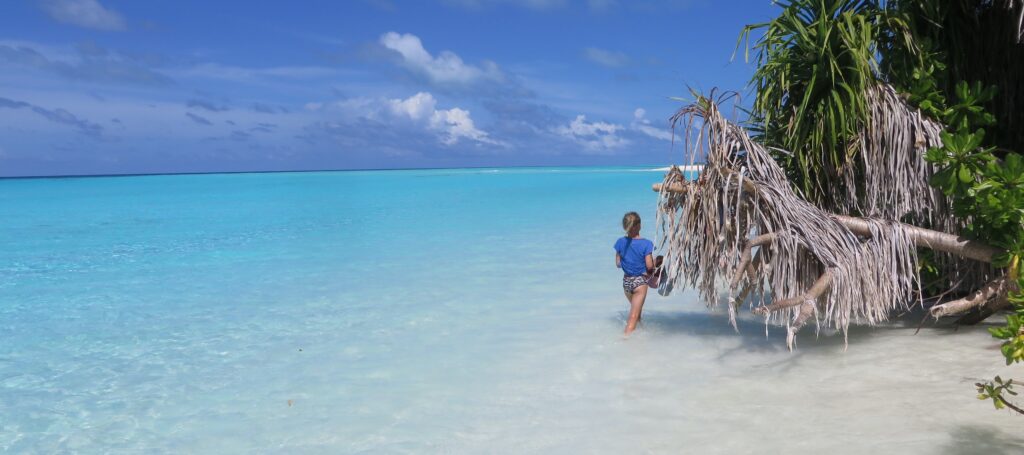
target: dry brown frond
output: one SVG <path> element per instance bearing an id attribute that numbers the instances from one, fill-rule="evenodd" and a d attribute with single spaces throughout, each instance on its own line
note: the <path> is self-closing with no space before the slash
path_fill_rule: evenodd
<path id="1" fill-rule="evenodd" d="M 871 237 L 864 240 L 793 190 L 783 171 L 762 146 L 752 140 L 743 129 L 724 118 L 717 103 L 703 97 L 695 103 L 681 109 L 674 119 L 675 124 L 700 125 L 685 130 L 684 139 L 691 160 L 698 156 L 707 157 L 705 168 L 697 180 L 689 183 L 678 170 L 666 174 L 659 197 L 659 237 L 668 265 L 668 278 L 673 284 L 697 288 L 708 305 L 717 305 L 720 283 L 732 283 L 757 291 L 754 308 L 769 305 L 764 289 L 770 289 L 775 299 L 796 299 L 793 304 L 767 312 L 767 319 L 782 318 L 793 333 L 807 320 L 810 309 L 819 325 L 845 331 L 851 322 L 858 321 L 872 324 L 886 320 L 892 309 L 905 308 L 914 299 L 917 282 L 917 255 L 913 240 L 896 223 L 870 218 Z M 745 262 L 743 253 L 750 238 L 772 232 L 771 242 L 759 247 L 754 258 Z"/>
<path id="2" fill-rule="evenodd" d="M 680 109 L 672 119 L 674 127 L 683 125 L 684 146 L 691 164 L 701 156 L 707 161 L 698 179 L 689 182 L 678 168 L 673 168 L 655 188 L 659 193 L 657 225 L 659 246 L 666 255 L 667 288 L 694 287 L 709 306 L 718 305 L 720 288 L 729 287 L 729 319 L 735 327 L 735 311 L 752 292 L 756 297 L 750 304 L 755 313 L 764 315 L 767 321 L 782 320 L 788 328 L 787 342 L 792 347 L 795 333 L 813 317 L 819 326 L 846 331 L 851 323 L 873 324 L 887 320 L 894 310 L 905 310 L 921 300 L 917 247 L 957 259 L 949 264 L 986 271 L 969 277 L 992 279 L 990 263 L 1002 250 L 956 235 L 959 226 L 950 214 L 947 200 L 925 183 L 933 171 L 921 156 L 928 146 L 937 146 L 939 126 L 906 106 L 890 87 L 878 86 L 868 96 L 872 118 L 861 138 L 867 179 L 857 211 L 874 215 L 860 218 L 830 213 L 804 200 L 766 149 L 720 112 L 719 104 L 728 97 L 711 98 L 698 96 L 697 101 Z M 937 307 L 933 315 L 954 314 L 1002 300 L 1007 288 L 990 286 L 972 298 Z M 900 217 L 947 228 L 940 231 L 899 223 Z M 962 275 L 958 281 L 971 285 Z"/>

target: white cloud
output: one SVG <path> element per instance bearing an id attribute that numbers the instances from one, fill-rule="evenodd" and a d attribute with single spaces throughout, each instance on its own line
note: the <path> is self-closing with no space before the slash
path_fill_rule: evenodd
<path id="1" fill-rule="evenodd" d="M 400 99 L 394 99 L 388 100 L 388 106 L 392 114 L 400 117 L 404 116 L 414 121 L 420 121 L 431 117 L 436 111 L 436 101 L 430 93 L 424 92 L 420 92 L 404 100 Z"/>
<path id="2" fill-rule="evenodd" d="M 673 139 L 672 133 L 670 131 L 652 126 L 649 120 L 645 118 L 646 112 L 643 108 L 637 108 L 634 112 L 634 118 L 631 124 L 631 128 L 649 136 L 655 138 L 670 141 Z"/>
<path id="3" fill-rule="evenodd" d="M 437 101 L 430 93 L 420 92 L 406 99 L 393 99 L 387 100 L 387 110 L 394 117 L 409 119 L 441 134 L 441 141 L 447 145 L 454 145 L 462 138 L 493 145 L 501 145 L 501 143 L 490 138 L 487 133 L 476 128 L 469 111 L 456 107 L 442 111 L 436 108 Z"/>
<path id="4" fill-rule="evenodd" d="M 437 135 L 439 140 L 446 145 L 454 145 L 463 140 L 469 140 L 484 144 L 506 147 L 507 143 L 491 138 L 488 133 L 477 128 L 469 110 L 456 107 L 445 109 L 438 109 L 438 100 L 429 92 L 420 92 L 404 99 L 399 98 L 389 99 L 361 97 L 344 99 L 330 103 L 310 102 L 304 106 L 307 111 L 330 113 L 341 116 L 347 123 L 355 123 L 359 118 L 387 124 L 402 124 L 415 127 Z"/>
<path id="5" fill-rule="evenodd" d="M 629 63 L 630 59 L 627 55 L 621 52 L 616 52 L 592 47 L 584 48 L 584 57 L 589 60 L 600 65 L 612 68 L 616 68 L 624 66 Z"/>
<path id="6" fill-rule="evenodd" d="M 465 137 L 480 142 L 495 145 L 500 145 L 497 141 L 490 139 L 486 133 L 475 128 L 473 120 L 470 117 L 470 112 L 456 107 L 448 110 L 435 111 L 431 118 L 431 123 L 433 127 L 443 130 L 447 132 L 447 137 L 442 141 L 450 145 L 455 143 L 460 138 Z"/>
<path id="7" fill-rule="evenodd" d="M 629 141 L 617 135 L 624 129 L 621 125 L 603 122 L 587 122 L 585 116 L 580 114 L 568 125 L 557 127 L 554 131 L 558 134 L 571 139 L 580 144 L 588 151 L 599 153 L 606 153 L 627 145 Z"/>
<path id="8" fill-rule="evenodd" d="M 485 61 L 481 67 L 467 64 L 457 55 L 450 51 L 442 51 L 435 57 L 428 52 L 423 46 L 420 38 L 412 34 L 401 34 L 394 32 L 389 32 L 379 37 L 381 45 L 401 55 L 403 66 L 410 70 L 425 76 L 434 83 L 447 84 L 463 84 L 486 80 L 500 81 L 504 80 L 504 75 L 495 63 Z"/>
<path id="9" fill-rule="evenodd" d="M 120 14 L 103 6 L 96 0 L 45 0 L 40 4 L 46 12 L 56 21 L 93 29 L 111 31 L 126 30 L 126 25 L 124 19 Z"/>

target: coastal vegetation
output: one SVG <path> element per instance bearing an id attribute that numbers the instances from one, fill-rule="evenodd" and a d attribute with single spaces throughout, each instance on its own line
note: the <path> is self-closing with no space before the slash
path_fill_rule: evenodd
<path id="1" fill-rule="evenodd" d="M 1024 362 L 1024 277 L 1019 271 L 1024 253 L 1024 105 L 1024 0 L 885 1 L 881 0 L 795 0 L 778 3 L 780 14 L 766 23 L 750 25 L 741 32 L 738 47 L 757 64 L 751 86 L 755 97 L 742 126 L 729 120 L 720 110 L 731 94 L 699 94 L 671 120 L 685 138 L 690 162 L 706 159 L 704 171 L 696 181 L 687 181 L 679 171 L 670 171 L 658 186 L 660 240 L 668 252 L 669 281 L 698 288 L 710 305 L 718 304 L 717 283 L 728 283 L 730 320 L 750 295 L 754 312 L 787 325 L 790 348 L 799 330 L 810 323 L 845 332 L 851 323 L 874 324 L 919 305 L 934 319 L 954 317 L 957 324 L 975 324 L 997 314 L 1006 320 L 989 331 L 1001 341 L 1006 364 Z M 1024 413 L 1011 399 L 1016 381 L 998 377 L 976 384 L 980 399 Z"/>

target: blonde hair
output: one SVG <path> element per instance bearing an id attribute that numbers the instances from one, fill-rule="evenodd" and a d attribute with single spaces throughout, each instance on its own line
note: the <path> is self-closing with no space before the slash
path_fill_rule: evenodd
<path id="1" fill-rule="evenodd" d="M 639 215 L 635 212 L 629 212 L 624 215 L 622 221 L 622 225 L 628 236 L 632 237 L 638 235 L 640 230 L 641 224 L 641 219 Z"/>

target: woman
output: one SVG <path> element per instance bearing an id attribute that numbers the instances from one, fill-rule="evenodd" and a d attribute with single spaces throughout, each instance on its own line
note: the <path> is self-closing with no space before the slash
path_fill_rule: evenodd
<path id="1" fill-rule="evenodd" d="M 614 246 L 616 253 L 616 267 L 622 268 L 624 273 L 623 282 L 623 287 L 625 295 L 630 304 L 630 312 L 624 332 L 625 335 L 632 334 L 641 318 L 642 308 L 644 304 L 648 290 L 648 272 L 654 270 L 655 264 L 652 255 L 654 247 L 653 242 L 640 237 L 641 221 L 640 216 L 635 212 L 630 212 L 625 214 L 622 220 L 622 227 L 626 232 L 626 236 L 618 239 Z"/>

